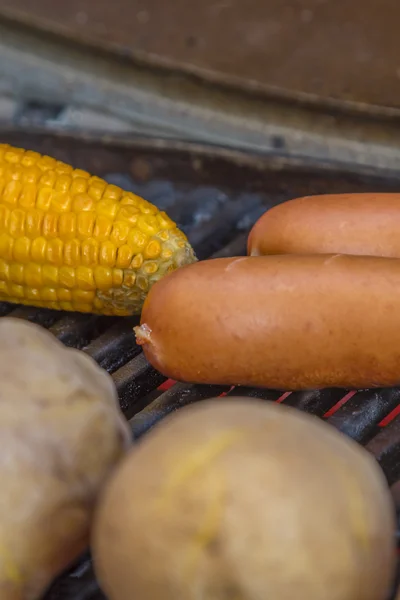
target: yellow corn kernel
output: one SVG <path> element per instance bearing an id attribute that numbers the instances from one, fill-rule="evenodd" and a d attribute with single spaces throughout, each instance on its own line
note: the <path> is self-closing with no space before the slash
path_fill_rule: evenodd
<path id="1" fill-rule="evenodd" d="M 43 187 L 39 189 L 37 197 L 36 206 L 36 207 L 41 210 L 45 212 L 49 210 L 52 198 L 54 193 L 51 187 Z"/>
<path id="2" fill-rule="evenodd" d="M 138 219 L 137 225 L 140 230 L 141 231 L 148 236 L 156 234 L 159 227 L 157 218 L 154 216 L 140 215 Z"/>
<path id="3" fill-rule="evenodd" d="M 18 181 L 10 181 L 5 187 L 3 191 L 2 196 L 3 201 L 10 205 L 14 206 L 18 204 L 18 200 L 22 189 L 22 184 Z"/>
<path id="4" fill-rule="evenodd" d="M 58 223 L 59 227 L 59 233 L 60 237 L 64 240 L 69 240 L 74 239 L 76 232 L 76 217 L 75 213 L 68 212 L 60 215 Z"/>
<path id="5" fill-rule="evenodd" d="M 111 242 L 118 248 L 123 245 L 126 241 L 130 232 L 130 228 L 128 224 L 123 222 L 116 222 L 113 226 L 110 237 Z"/>
<path id="6" fill-rule="evenodd" d="M 92 198 L 87 194 L 78 194 L 74 199 L 72 204 L 72 208 L 73 212 L 78 213 L 78 214 L 83 211 L 93 211 L 95 207 L 95 204 Z"/>
<path id="7" fill-rule="evenodd" d="M 36 302 L 40 300 L 40 294 L 39 289 L 30 287 L 26 288 L 25 289 L 25 298 L 28 300 L 34 301 Z"/>
<path id="8" fill-rule="evenodd" d="M 8 262 L 3 259 L 0 259 L 0 280 L 3 281 L 8 281 L 10 277 L 10 266 Z"/>
<path id="9" fill-rule="evenodd" d="M 130 266 L 131 269 L 140 269 L 143 263 L 143 258 L 142 254 L 137 254 L 132 260 Z"/>
<path id="10" fill-rule="evenodd" d="M 132 271 L 125 271 L 124 274 L 123 280 L 124 286 L 125 286 L 129 288 L 133 288 L 135 284 L 136 280 L 136 274 Z"/>
<path id="11" fill-rule="evenodd" d="M 94 269 L 94 276 L 96 287 L 100 290 L 109 290 L 112 286 L 112 269 L 107 267 L 99 266 Z"/>
<path id="12" fill-rule="evenodd" d="M 95 297 L 95 292 L 93 291 L 89 291 L 85 290 L 75 289 L 76 290 L 72 290 L 72 298 L 73 302 L 88 303 L 86 304 L 92 303 Z"/>
<path id="13" fill-rule="evenodd" d="M 113 221 L 119 209 L 118 203 L 110 199 L 103 199 L 98 202 L 96 206 L 96 213 L 105 217 Z"/>
<path id="14" fill-rule="evenodd" d="M 42 270 L 43 284 L 47 286 L 57 288 L 59 281 L 58 272 L 58 268 L 52 265 L 44 264 Z"/>
<path id="15" fill-rule="evenodd" d="M 156 273 L 158 269 L 158 265 L 157 262 L 153 261 L 149 261 L 143 265 L 142 270 L 145 273 L 150 275 Z"/>
<path id="16" fill-rule="evenodd" d="M 72 291 L 68 289 L 64 288 L 58 288 L 58 299 L 61 301 L 71 302 L 72 298 Z"/>
<path id="17" fill-rule="evenodd" d="M 9 224 L 9 220 L 11 212 L 10 209 L 3 205 L 0 205 L 0 231 L 4 231 L 8 229 Z"/>
<path id="18" fill-rule="evenodd" d="M 48 262 L 60 266 L 63 264 L 63 241 L 59 239 L 49 240 L 47 246 L 46 257 Z"/>
<path id="19" fill-rule="evenodd" d="M 56 238 L 58 234 L 58 226 L 59 216 L 54 213 L 49 212 L 44 215 L 42 226 L 42 235 L 46 238 Z"/>
<path id="20" fill-rule="evenodd" d="M 92 238 L 90 238 L 82 242 L 81 251 L 82 260 L 82 264 L 86 266 L 95 266 L 98 262 L 99 245 L 97 241 Z"/>
<path id="21" fill-rule="evenodd" d="M 24 283 L 25 279 L 25 269 L 23 265 L 16 263 L 14 263 L 10 265 L 9 279 L 14 283 L 21 285 Z"/>
<path id="22" fill-rule="evenodd" d="M 29 287 L 33 287 L 37 288 L 42 287 L 43 282 L 42 273 L 42 269 L 41 265 L 31 263 L 24 268 L 25 281 L 25 285 Z"/>
<path id="23" fill-rule="evenodd" d="M 132 248 L 128 245 L 127 244 L 118 248 L 117 256 L 116 267 L 124 269 L 129 267 L 133 257 L 134 252 Z"/>
<path id="24" fill-rule="evenodd" d="M 40 296 L 43 301 L 48 302 L 57 302 L 58 298 L 57 295 L 57 291 L 55 288 L 45 287 L 41 289 Z"/>
<path id="25" fill-rule="evenodd" d="M 159 257 L 161 253 L 162 247 L 161 249 L 161 244 L 158 240 L 154 239 L 152 239 L 147 245 L 144 250 L 144 258 L 149 259 L 154 259 Z"/>
<path id="26" fill-rule="evenodd" d="M 13 257 L 13 247 L 14 241 L 12 237 L 8 234 L 6 233 L 0 233 L 0 257 L 1 257 L 7 260 L 11 261 Z"/>
<path id="27" fill-rule="evenodd" d="M 25 295 L 24 292 L 24 287 L 21 285 L 20 285 L 12 283 L 8 284 L 8 290 L 10 297 L 19 299 L 23 299 Z"/>
<path id="28" fill-rule="evenodd" d="M 100 249 L 99 261 L 100 265 L 111 267 L 115 266 L 117 249 L 115 245 L 110 241 L 106 241 L 101 244 Z"/>
<path id="29" fill-rule="evenodd" d="M 71 196 L 68 192 L 60 191 L 55 191 L 52 197 L 50 208 L 57 213 L 61 213 L 65 212 L 70 211 L 72 202 Z"/>
<path id="30" fill-rule="evenodd" d="M 94 279 L 93 270 L 87 267 L 79 266 L 76 270 L 76 284 L 79 289 L 86 290 L 95 290 L 96 288 Z"/>
<path id="31" fill-rule="evenodd" d="M 78 267 L 81 263 L 81 245 L 79 240 L 73 239 L 65 242 L 64 247 L 64 263 L 68 266 Z"/>
<path id="32" fill-rule="evenodd" d="M 61 266 L 59 269 L 59 284 L 68 289 L 71 289 L 75 287 L 75 268 L 66 266 Z"/>
<path id="33" fill-rule="evenodd" d="M 100 200 L 108 184 L 100 178 L 92 177 L 89 181 L 89 186 L 87 192 L 89 197 L 96 201 L 96 202 Z"/>
<path id="34" fill-rule="evenodd" d="M 31 260 L 30 252 L 31 244 L 31 240 L 27 237 L 20 237 L 15 240 L 13 248 L 13 257 L 16 262 L 21 263 L 29 263 Z"/>
<path id="35" fill-rule="evenodd" d="M 39 180 L 39 183 L 40 187 L 45 187 L 51 190 L 55 185 L 57 178 L 56 173 L 53 171 L 48 171 L 44 173 L 43 172 Z"/>
<path id="36" fill-rule="evenodd" d="M 122 206 L 118 211 L 116 217 L 116 221 L 121 221 L 127 223 L 132 227 L 136 226 L 137 224 L 140 213 L 138 208 L 129 205 L 127 206 Z"/>
<path id="37" fill-rule="evenodd" d="M 151 204 L 139 197 L 86 172 L 37 153 L 0 144 L 0 297 L 10 301 L 58 309 L 100 313 L 108 315 L 127 315 L 140 312 L 145 294 L 154 282 L 184 262 L 193 262 L 195 258 L 185 236 L 167 216 Z"/>
<path id="38" fill-rule="evenodd" d="M 94 230 L 94 237 L 100 241 L 104 241 L 108 240 L 111 232 L 112 224 L 109 218 L 99 215 L 96 218 Z"/>
<path id="39" fill-rule="evenodd" d="M 104 192 L 103 197 L 109 199 L 113 200 L 118 201 L 120 200 L 123 194 L 123 190 L 117 186 L 116 186 L 112 184 L 108 184 Z"/>
<path id="40" fill-rule="evenodd" d="M 37 237 L 32 241 L 31 248 L 31 256 L 32 260 L 41 263 L 41 264 L 45 262 L 47 253 L 47 248 L 48 242 L 42 237 Z"/>
<path id="41" fill-rule="evenodd" d="M 23 209 L 15 209 L 11 211 L 8 228 L 9 234 L 14 238 L 24 235 L 24 228 L 26 213 Z"/>
<path id="42" fill-rule="evenodd" d="M 28 182 L 30 183 L 25 183 L 22 189 L 19 199 L 19 205 L 24 209 L 31 209 L 35 207 L 36 201 L 36 194 L 37 186 L 35 182 Z"/>
<path id="43" fill-rule="evenodd" d="M 77 213 L 77 231 L 80 238 L 85 239 L 90 238 L 93 234 L 94 227 L 96 218 L 96 213 L 93 211 L 83 212 Z"/>
<path id="44" fill-rule="evenodd" d="M 133 229 L 128 236 L 128 244 L 131 248 L 134 255 L 142 251 L 145 246 L 148 239 L 146 235 L 141 231 L 137 229 Z"/>
<path id="45" fill-rule="evenodd" d="M 71 196 L 75 196 L 79 194 L 83 194 L 87 192 L 87 180 L 81 176 L 79 176 L 74 178 L 70 189 Z"/>
<path id="46" fill-rule="evenodd" d="M 123 283 L 124 273 L 125 272 L 121 269 L 113 269 L 112 274 L 113 281 L 112 282 L 114 288 L 120 288 Z"/>
<path id="47" fill-rule="evenodd" d="M 26 235 L 33 239 L 34 239 L 42 235 L 42 225 L 44 218 L 44 212 L 40 210 L 36 209 L 31 210 L 27 211 L 25 225 L 25 229 Z"/>

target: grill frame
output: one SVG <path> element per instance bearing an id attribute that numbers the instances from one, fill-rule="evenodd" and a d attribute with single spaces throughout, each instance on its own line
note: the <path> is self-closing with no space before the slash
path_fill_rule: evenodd
<path id="1" fill-rule="evenodd" d="M 169 182 L 174 197 L 167 209 L 173 218 L 180 219 L 200 259 L 209 257 L 244 254 L 247 232 L 261 211 L 291 197 L 315 193 L 363 191 L 397 191 L 400 187 L 400 174 L 383 169 L 366 169 L 356 166 L 293 159 L 276 154 L 267 156 L 251 156 L 218 148 L 154 139 L 130 140 L 61 134 L 56 135 L 37 130 L 28 133 L 15 129 L 0 130 L 0 140 L 46 153 L 100 176 L 118 174 L 135 178 L 138 192 L 152 202 L 150 189 L 154 182 Z M 134 339 L 132 328 L 139 318 L 116 318 L 92 316 L 0 304 L 0 317 L 8 315 L 33 321 L 47 328 L 66 345 L 80 348 L 91 356 L 112 375 L 118 391 L 121 407 L 137 439 L 162 419 L 185 405 L 215 396 L 247 395 L 269 401 L 282 402 L 322 418 L 366 447 L 381 464 L 390 486 L 400 483 L 400 388 L 352 392 L 344 390 L 286 393 L 262 389 L 197 385 L 169 382 L 149 365 Z M 56 581 L 44 600 L 104 600 L 94 578 L 89 554 L 85 555 L 78 563 Z M 210 201 L 213 207 L 202 221 L 190 223 L 190 216 L 197 206 L 195 196 L 202 202 Z"/>

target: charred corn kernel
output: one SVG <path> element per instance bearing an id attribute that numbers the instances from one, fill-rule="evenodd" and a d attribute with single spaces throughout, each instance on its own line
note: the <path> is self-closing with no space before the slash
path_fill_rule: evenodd
<path id="1" fill-rule="evenodd" d="M 127 315 L 139 313 L 147 292 L 154 283 L 170 271 L 197 260 L 185 236 L 167 216 L 150 203 L 137 196 L 88 173 L 37 153 L 0 144 L 0 299 L 34 306 L 111 315 Z"/>

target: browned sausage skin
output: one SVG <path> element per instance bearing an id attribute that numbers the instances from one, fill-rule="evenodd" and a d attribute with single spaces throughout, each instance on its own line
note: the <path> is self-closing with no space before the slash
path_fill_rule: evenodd
<path id="1" fill-rule="evenodd" d="M 248 254 L 253 256 L 272 254 L 311 254 L 334 253 L 394 257 L 400 257 L 400 194 L 367 193 L 369 194 L 349 194 L 310 196 L 294 199 L 274 207 L 262 215 L 251 230 L 248 240 Z"/>
<path id="2" fill-rule="evenodd" d="M 149 362 L 165 375 L 176 380 L 200 383 L 252 385 L 285 390 L 299 390 L 329 387 L 362 388 L 400 384 L 400 259 L 334 255 L 283 255 L 275 256 L 228 258 L 203 261 L 180 269 L 155 284 L 144 305 L 140 326 L 135 332 Z"/>

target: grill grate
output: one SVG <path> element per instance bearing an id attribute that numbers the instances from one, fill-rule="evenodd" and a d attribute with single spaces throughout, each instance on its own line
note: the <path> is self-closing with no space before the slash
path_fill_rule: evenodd
<path id="1" fill-rule="evenodd" d="M 168 381 L 148 364 L 135 341 L 132 329 L 138 322 L 137 318 L 115 318 L 66 313 L 9 305 L 0 303 L 0 317 L 7 315 L 35 322 L 48 329 L 61 341 L 68 346 L 82 349 L 111 374 L 118 390 L 121 406 L 130 424 L 135 437 L 140 437 L 165 416 L 182 407 L 209 397 L 227 395 L 247 395 L 268 401 L 281 402 L 322 418 L 369 449 L 380 463 L 391 486 L 400 480 L 400 389 L 387 389 L 350 393 L 346 390 L 329 389 L 321 391 L 286 393 L 262 389 L 182 384 Z M 263 186 L 276 185 L 276 196 L 270 193 L 236 193 L 221 186 L 206 184 L 183 185 L 161 178 L 138 183 L 125 173 L 119 174 L 113 169 L 108 177 L 100 167 L 96 170 L 111 181 L 129 188 L 166 209 L 186 232 L 199 258 L 239 255 L 245 254 L 247 232 L 265 208 L 291 197 L 313 191 L 310 183 L 305 183 L 297 173 L 298 185 L 290 184 L 290 176 L 280 166 L 282 173 L 278 175 L 279 169 L 264 176 L 254 171 L 254 179 L 259 178 Z M 67 573 L 58 579 L 46 596 L 46 600 L 104 600 L 94 578 L 89 554 L 85 556 Z M 323 175 L 315 175 L 315 193 L 333 190 L 330 175 L 321 183 Z M 226 180 L 234 180 L 230 189 L 239 187 L 234 181 L 239 175 L 240 167 L 225 164 Z M 374 187 L 374 182 L 370 183 L 361 179 L 357 184 L 362 191 Z M 348 180 L 343 183 L 344 189 L 352 189 Z M 85 167 L 86 154 L 79 157 Z M 47 151 L 56 154 L 51 146 Z M 60 147 L 66 148 L 64 139 Z M 213 174 L 210 162 L 209 173 Z M 175 163 L 171 160 L 171 170 Z M 385 190 L 390 191 L 390 183 Z"/>

